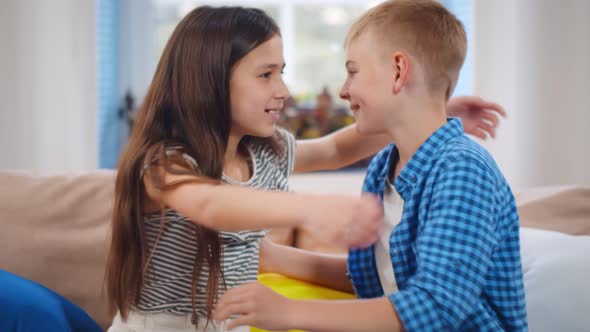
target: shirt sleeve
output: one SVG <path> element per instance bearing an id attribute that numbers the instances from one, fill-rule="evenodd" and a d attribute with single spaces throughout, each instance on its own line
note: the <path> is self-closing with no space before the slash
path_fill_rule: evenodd
<path id="1" fill-rule="evenodd" d="M 481 161 L 475 158 L 457 157 L 446 164 L 437 174 L 433 185 L 431 203 L 426 209 L 426 216 L 423 223 L 419 226 L 417 238 L 413 248 L 417 261 L 417 271 L 402 290 L 389 296 L 407 331 L 455 331 L 475 309 L 478 304 L 493 251 L 497 244 L 495 212 L 497 202 L 495 198 L 497 180 L 490 169 Z"/>
<path id="2" fill-rule="evenodd" d="M 281 146 L 283 149 L 283 156 L 280 161 L 281 167 L 284 170 L 286 178 L 288 178 L 293 174 L 295 162 L 295 158 L 296 138 L 292 133 L 287 130 L 283 128 L 278 128 L 277 132 Z"/>

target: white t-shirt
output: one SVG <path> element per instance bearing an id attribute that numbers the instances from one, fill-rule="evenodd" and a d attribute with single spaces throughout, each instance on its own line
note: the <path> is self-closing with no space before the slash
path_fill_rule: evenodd
<path id="1" fill-rule="evenodd" d="M 388 179 L 385 187 L 383 199 L 384 211 L 384 227 L 379 240 L 375 245 L 374 249 L 377 268 L 381 284 L 385 295 L 392 294 L 398 290 L 391 258 L 390 251 L 396 248 L 390 248 L 390 238 L 394 228 L 401 220 L 403 209 L 403 200 Z"/>

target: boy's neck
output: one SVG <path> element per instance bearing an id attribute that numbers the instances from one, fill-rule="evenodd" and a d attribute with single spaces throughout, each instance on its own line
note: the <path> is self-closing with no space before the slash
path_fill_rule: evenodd
<path id="1" fill-rule="evenodd" d="M 389 134 L 396 146 L 399 152 L 399 160 L 396 166 L 395 171 L 394 178 L 398 176 L 401 171 L 410 159 L 425 141 L 436 131 L 447 123 L 446 112 L 445 105 L 427 104 L 423 103 L 422 105 L 417 105 L 413 106 L 404 114 L 408 115 L 395 121 L 397 122 L 390 127 Z"/>

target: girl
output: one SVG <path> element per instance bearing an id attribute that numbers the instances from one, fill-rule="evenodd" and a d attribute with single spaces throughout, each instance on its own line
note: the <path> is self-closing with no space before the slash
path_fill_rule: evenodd
<path id="1" fill-rule="evenodd" d="M 284 63 L 280 33 L 276 23 L 260 10 L 235 7 L 200 7 L 189 13 L 177 26 L 164 51 L 140 111 L 129 143 L 121 158 L 117 178 L 111 242 L 106 272 L 107 292 L 111 309 L 118 312 L 109 331 L 213 331 L 219 328 L 211 323 L 213 305 L 226 289 L 257 280 L 259 241 L 265 234 L 264 228 L 280 226 L 304 226 L 322 233 L 323 237 L 353 247 L 365 247 L 377 240 L 382 218 L 382 209 L 374 198 L 337 195 L 303 195 L 288 193 L 288 178 L 293 171 L 307 171 L 338 168 L 373 154 L 388 143 L 387 137 L 361 138 L 352 126 L 327 137 L 296 144 L 293 135 L 275 126 L 288 92 L 281 76 Z"/>
<path id="2" fill-rule="evenodd" d="M 226 288 L 256 280 L 258 267 L 258 242 L 265 234 L 264 228 L 307 224 L 335 241 L 354 246 L 365 246 L 375 241 L 382 213 L 375 199 L 367 197 L 301 195 L 252 190 L 243 187 L 287 191 L 287 179 L 294 167 L 295 142 L 293 136 L 282 130 L 275 131 L 275 124 L 288 92 L 280 76 L 284 65 L 280 35 L 276 24 L 259 9 L 201 7 L 194 10 L 181 21 L 168 42 L 138 116 L 135 129 L 120 162 L 117 179 L 111 243 L 106 272 L 107 290 L 111 307 L 118 312 L 110 331 L 145 330 L 162 330 L 166 326 L 191 330 L 209 325 L 213 304 Z M 303 149 L 304 155 L 297 167 L 301 169 L 316 169 L 310 154 L 318 152 Z"/>

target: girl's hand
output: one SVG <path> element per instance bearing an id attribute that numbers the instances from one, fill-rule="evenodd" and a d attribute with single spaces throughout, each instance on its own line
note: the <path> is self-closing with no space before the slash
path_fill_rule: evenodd
<path id="1" fill-rule="evenodd" d="M 489 136 L 495 138 L 499 120 L 498 116 L 506 117 L 506 111 L 499 105 L 495 103 L 486 101 L 480 97 L 474 96 L 462 96 L 453 98 L 447 103 L 447 114 L 451 117 L 458 117 L 462 119 L 465 132 L 472 135 L 480 138 L 484 140 Z"/>
<path id="2" fill-rule="evenodd" d="M 254 282 L 236 287 L 228 290 L 222 297 L 216 305 L 214 319 L 217 321 L 223 321 L 233 316 L 238 316 L 229 322 L 225 327 L 229 330 L 239 326 L 252 326 L 268 330 L 285 330 L 292 328 L 293 314 L 294 312 L 290 306 L 292 301 L 257 282 Z"/>
<path id="3" fill-rule="evenodd" d="M 367 194 L 360 197 L 355 196 L 337 195 L 327 195 L 319 196 L 308 205 L 305 212 L 305 227 L 310 230 L 318 233 L 328 241 L 343 244 L 351 248 L 364 248 L 370 246 L 378 240 L 380 230 L 383 224 L 383 208 L 377 196 Z"/>

